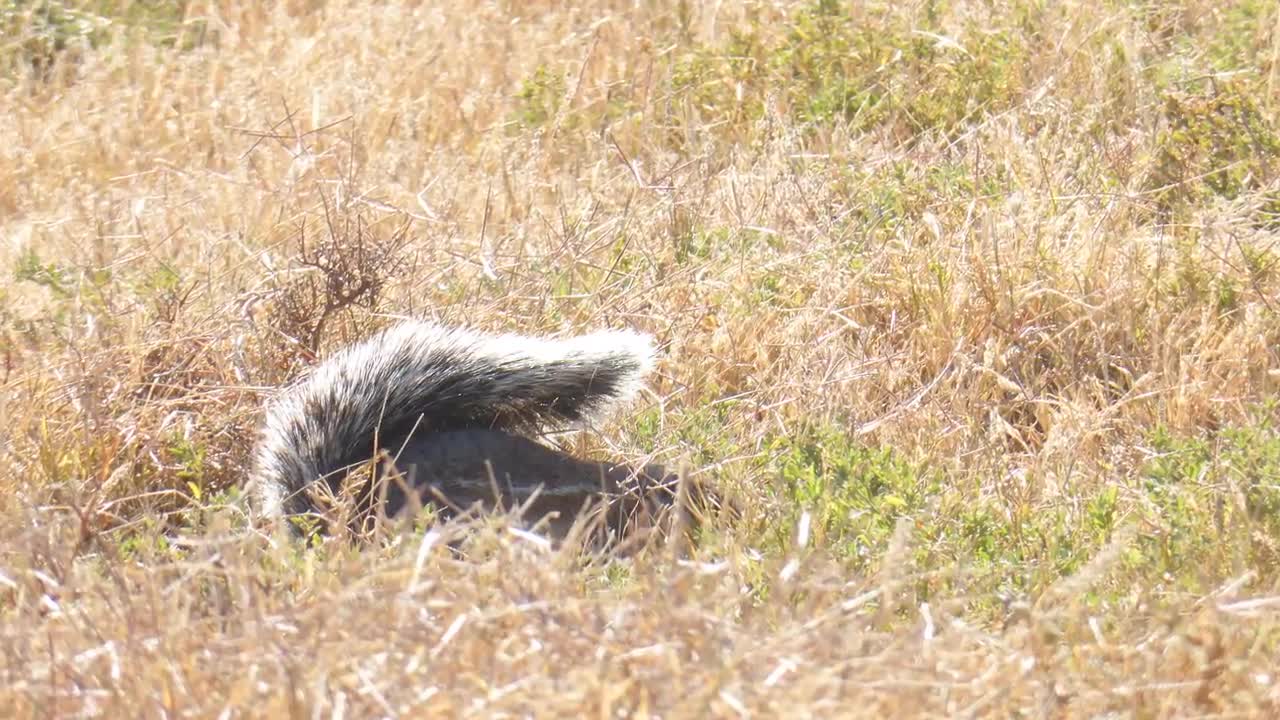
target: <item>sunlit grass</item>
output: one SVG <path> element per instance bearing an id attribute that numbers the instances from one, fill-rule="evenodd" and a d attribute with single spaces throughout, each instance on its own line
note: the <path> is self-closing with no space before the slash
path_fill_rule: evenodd
<path id="1" fill-rule="evenodd" d="M 0 0 L 0 366 L 5 433 L 0 462 L 0 705 L 16 716 L 803 716 L 1273 716 L 1280 536 L 1280 272 L 1280 11 L 1269 2 L 584 3 L 32 2 Z M 586 454 L 662 461 L 719 490 L 731 510 L 707 519 L 683 554 L 659 542 L 624 560 L 553 548 L 496 517 L 443 526 L 406 521 L 371 546 L 269 535 L 252 526 L 241 491 L 261 407 L 270 390 L 329 352 L 404 314 L 531 334 L 629 325 L 655 334 L 662 357 L 650 387 L 626 414 L 564 444 Z"/>

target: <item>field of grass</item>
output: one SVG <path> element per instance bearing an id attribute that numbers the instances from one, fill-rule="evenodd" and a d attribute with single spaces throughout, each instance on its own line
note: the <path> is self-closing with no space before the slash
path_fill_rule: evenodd
<path id="1" fill-rule="evenodd" d="M 1009 0 L 621 2 L 296 0 L 275 3 L 0 0 L 0 717 L 1134 717 L 1278 717 L 1280 704 L 1280 8 L 1274 0 Z M 586 455 L 660 460 L 717 489 L 736 510 L 709 517 L 688 547 L 658 542 L 624 560 L 553 548 L 495 515 L 463 525 L 393 529 L 371 547 L 334 539 L 303 544 L 253 526 L 242 493 L 261 409 L 273 389 L 331 351 L 407 314 L 494 330 L 568 334 L 612 326 L 653 332 L 662 357 L 647 392 L 620 417 L 564 443 Z"/>

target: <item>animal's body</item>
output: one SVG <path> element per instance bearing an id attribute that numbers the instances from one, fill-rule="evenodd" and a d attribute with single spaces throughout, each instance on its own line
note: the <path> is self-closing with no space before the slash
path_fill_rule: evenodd
<path id="1" fill-rule="evenodd" d="M 525 519 L 533 522 L 550 515 L 552 532 L 562 535 L 586 505 L 608 503 L 607 524 L 619 532 L 635 508 L 673 500 L 674 480 L 655 464 L 638 469 L 574 457 L 533 440 L 538 433 L 593 418 L 634 394 L 652 364 L 653 348 L 649 337 L 620 330 L 556 340 L 515 335 L 491 335 L 409 320 L 336 353 L 286 389 L 269 405 L 253 475 L 254 495 L 260 512 L 275 517 L 324 512 L 312 483 L 325 482 L 333 495 L 351 470 L 380 457 L 370 472 L 355 472 L 357 521 L 379 513 L 392 516 L 419 503 L 437 505 L 445 514 L 476 505 L 525 508 Z"/>

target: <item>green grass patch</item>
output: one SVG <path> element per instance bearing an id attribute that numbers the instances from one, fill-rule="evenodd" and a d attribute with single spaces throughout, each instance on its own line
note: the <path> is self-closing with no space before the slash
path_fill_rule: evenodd
<path id="1" fill-rule="evenodd" d="M 1134 525 L 1137 537 L 1096 584 L 1089 601 L 1118 603 L 1138 589 L 1169 593 L 1204 592 L 1230 578 L 1252 570 L 1264 586 L 1275 583 L 1280 552 L 1280 432 L 1270 411 L 1251 424 L 1227 428 L 1204 437 L 1179 437 L 1158 429 L 1151 436 L 1152 456 L 1129 477 L 1081 480 L 1070 497 L 1048 498 L 1029 505 L 1006 499 L 989 487 L 957 481 L 927 464 L 912 461 L 890 448 L 864 446 L 839 429 L 826 427 L 771 441 L 770 447 L 782 511 L 762 533 L 766 546 L 789 548 L 801 513 L 810 514 L 813 542 L 858 572 L 875 571 L 884 560 L 900 518 L 911 521 L 910 571 L 925 573 L 915 590 L 924 598 L 962 595 L 995 610 L 997 597 L 1036 596 L 1080 570 L 1114 538 L 1122 525 Z"/>
<path id="2" fill-rule="evenodd" d="M 57 64 L 76 61 L 83 50 L 101 47 L 120 37 L 139 39 L 158 46 L 188 50 L 211 40 L 207 23 L 201 19 L 188 20 L 188 0 L 83 0 L 79 1 L 31 0 L 0 0 L 0 72 L 11 73 L 25 69 L 47 79 Z"/>
<path id="3" fill-rule="evenodd" d="M 1195 89 L 1169 90 L 1163 97 L 1162 118 L 1164 125 L 1156 140 L 1157 160 L 1149 185 L 1165 211 L 1182 214 L 1214 197 L 1232 200 L 1248 192 L 1270 189 L 1280 165 L 1280 138 L 1275 121 L 1260 106 L 1251 86 L 1242 82 L 1201 82 Z"/>
<path id="4" fill-rule="evenodd" d="M 786 20 L 781 31 L 760 26 L 736 28 L 722 45 L 693 48 L 677 65 L 672 75 L 672 87 L 700 113 L 706 124 L 732 129 L 761 118 L 769 102 L 779 102 L 791 120 L 814 129 L 843 123 L 858 132 L 881 128 L 905 140 L 933 131 L 952 136 L 966 126 L 1010 106 L 1024 92 L 1024 65 L 1029 54 L 1018 26 L 1035 20 L 1029 12 L 1014 13 L 1006 27 L 988 28 L 970 22 L 955 38 L 913 23 L 903 16 L 872 10 L 854 15 L 844 3 L 820 1 L 798 11 Z"/>

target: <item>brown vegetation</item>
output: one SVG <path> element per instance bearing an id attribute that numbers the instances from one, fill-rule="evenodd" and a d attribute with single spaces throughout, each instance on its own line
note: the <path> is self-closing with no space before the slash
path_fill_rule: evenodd
<path id="1" fill-rule="evenodd" d="M 453 2 L 0 2 L 0 314 L 0 407 L 6 426 L 0 466 L 0 713 L 14 716 L 959 717 L 1270 717 L 1277 713 L 1280 612 L 1280 356 L 1280 9 L 1265 0 L 1104 2 Z M 502 516 L 394 533 L 373 548 L 267 537 L 247 523 L 240 489 L 265 393 L 334 347 L 366 335 L 399 314 L 529 334 L 630 326 L 654 333 L 664 350 L 657 377 L 632 414 L 575 442 L 582 453 L 664 461 L 727 492 L 741 512 L 711 521 L 685 555 L 659 543 L 629 559 L 589 558 L 510 527 Z"/>

